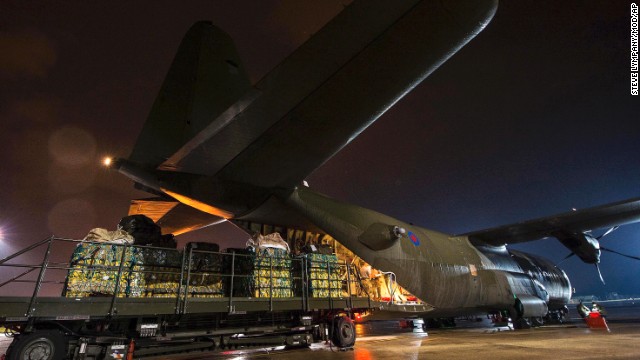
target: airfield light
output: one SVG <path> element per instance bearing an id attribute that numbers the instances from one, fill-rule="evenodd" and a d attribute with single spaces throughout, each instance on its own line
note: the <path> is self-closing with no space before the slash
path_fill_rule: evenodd
<path id="1" fill-rule="evenodd" d="M 103 165 L 107 167 L 110 167 L 113 161 L 114 160 L 110 157 L 105 157 L 103 160 Z"/>

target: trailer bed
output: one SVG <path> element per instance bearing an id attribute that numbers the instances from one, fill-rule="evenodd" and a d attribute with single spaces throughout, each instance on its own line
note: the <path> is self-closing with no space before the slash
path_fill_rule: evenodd
<path id="1" fill-rule="evenodd" d="M 353 320 L 377 310 L 389 314 L 417 315 L 431 310 L 425 303 L 400 304 L 373 301 L 363 286 L 357 269 L 333 255 L 316 253 L 293 256 L 269 249 L 249 253 L 244 249 L 233 249 L 224 253 L 206 250 L 206 246 L 187 246 L 182 250 L 125 244 L 91 242 L 51 237 L 0 260 L 1 275 L 10 279 L 0 279 L 0 289 L 7 285 L 12 285 L 32 296 L 7 296 L 10 290 L 0 292 L 0 324 L 15 339 L 7 353 L 7 360 L 75 360 L 132 359 L 157 354 L 212 349 L 223 349 L 270 344 L 304 346 L 316 341 L 331 341 L 341 349 L 353 346 L 356 335 Z M 39 263 L 26 264 L 21 261 L 37 259 L 41 255 Z M 70 260 L 59 259 L 73 252 Z"/>
<path id="2" fill-rule="evenodd" d="M 369 298 L 359 297 L 336 299 L 307 299 L 306 305 L 302 297 L 288 298 L 261 299 L 251 298 L 202 298 L 190 299 L 183 314 L 206 314 L 219 313 L 242 314 L 249 312 L 274 311 L 315 310 L 342 310 L 350 308 L 356 308 L 369 309 L 381 305 L 376 302 L 371 302 Z M 73 298 L 53 297 L 38 297 L 35 302 L 34 311 L 27 317 L 31 297 L 0 297 L 0 322 L 25 321 L 30 317 L 46 320 L 60 320 L 104 318 L 109 316 L 112 298 L 102 297 Z M 143 316 L 172 315 L 177 314 L 176 299 L 166 298 L 117 298 L 114 309 L 116 316 Z"/>

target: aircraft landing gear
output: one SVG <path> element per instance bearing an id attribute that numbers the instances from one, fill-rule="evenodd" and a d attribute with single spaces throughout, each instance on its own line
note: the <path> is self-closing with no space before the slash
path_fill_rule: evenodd
<path id="1" fill-rule="evenodd" d="M 425 319 L 425 321 L 427 328 L 435 329 L 440 328 L 452 328 L 456 327 L 455 318 L 428 318 L 430 319 Z"/>
<path id="2" fill-rule="evenodd" d="M 566 317 L 569 311 L 567 306 L 564 306 L 558 310 L 550 311 L 549 312 L 545 318 L 545 321 L 549 323 L 553 323 L 560 324 L 564 323 L 566 319 Z"/>
<path id="3" fill-rule="evenodd" d="M 544 325 L 544 319 L 541 317 L 532 317 L 531 320 L 531 325 L 534 327 L 539 327 L 543 325 Z"/>
<path id="4" fill-rule="evenodd" d="M 528 319 L 524 318 L 517 318 L 513 320 L 513 328 L 517 330 L 528 329 L 532 328 L 531 327 L 531 324 Z"/>

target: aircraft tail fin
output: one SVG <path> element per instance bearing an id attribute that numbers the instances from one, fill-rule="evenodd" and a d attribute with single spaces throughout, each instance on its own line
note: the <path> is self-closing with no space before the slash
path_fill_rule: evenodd
<path id="1" fill-rule="evenodd" d="M 128 159 L 148 168 L 156 168 L 236 101 L 251 87 L 250 82 L 231 38 L 224 32 L 210 23 L 202 21 L 193 25 L 183 39 L 132 152 Z"/>

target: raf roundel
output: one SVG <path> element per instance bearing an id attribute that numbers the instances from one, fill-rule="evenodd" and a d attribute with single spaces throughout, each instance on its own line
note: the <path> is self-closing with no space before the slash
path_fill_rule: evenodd
<path id="1" fill-rule="evenodd" d="M 416 246 L 420 245 L 420 241 L 418 237 L 412 232 L 408 232 L 408 236 L 412 243 Z"/>

